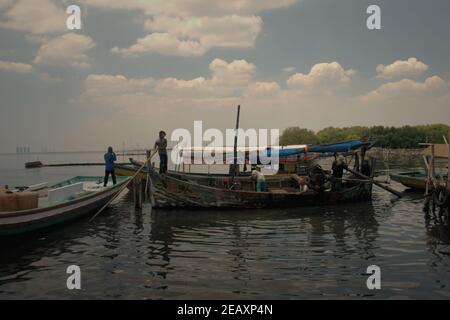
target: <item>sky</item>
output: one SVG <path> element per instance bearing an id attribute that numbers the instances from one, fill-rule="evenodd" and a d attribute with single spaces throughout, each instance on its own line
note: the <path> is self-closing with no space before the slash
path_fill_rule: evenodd
<path id="1" fill-rule="evenodd" d="M 231 0 L 223 1 L 201 0 L 73 0 L 0 0 L 0 152 L 14 152 L 17 146 L 31 146 L 32 151 L 53 150 L 103 150 L 108 144 L 118 148 L 151 147 L 160 129 L 169 133 L 178 128 L 192 129 L 194 120 L 202 120 L 204 129 L 211 128 L 225 129 L 235 127 L 236 105 L 241 104 L 241 127 L 245 129 L 302 127 L 317 131 L 328 126 L 376 125 L 395 126 L 439 123 L 450 124 L 450 2 L 446 0 L 419 1 L 415 0 L 278 0 Z M 69 5 L 80 5 L 82 30 L 68 30 L 66 23 L 69 16 L 65 11 Z M 378 5 L 381 10 L 381 30 L 369 30 L 366 25 L 369 5 Z"/>

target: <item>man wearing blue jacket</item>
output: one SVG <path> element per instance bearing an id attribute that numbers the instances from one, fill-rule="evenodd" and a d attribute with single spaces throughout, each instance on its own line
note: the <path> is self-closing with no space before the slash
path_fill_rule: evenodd
<path id="1" fill-rule="evenodd" d="M 114 186 L 116 183 L 116 178 L 114 166 L 114 161 L 118 160 L 117 159 L 116 155 L 113 151 L 113 149 L 110 145 L 107 152 L 104 156 L 105 164 L 105 170 L 104 185 L 106 188 L 108 181 L 109 175 L 111 174 Z"/>

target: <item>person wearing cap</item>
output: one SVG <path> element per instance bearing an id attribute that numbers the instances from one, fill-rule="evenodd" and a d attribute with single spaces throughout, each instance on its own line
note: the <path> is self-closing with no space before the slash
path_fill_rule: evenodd
<path id="1" fill-rule="evenodd" d="M 116 178 L 114 166 L 114 163 L 117 159 L 116 155 L 113 151 L 113 148 L 110 146 L 104 156 L 105 164 L 105 166 L 104 187 L 106 187 L 108 182 L 109 176 L 110 175 L 111 175 L 113 182 L 114 186 L 116 183 Z"/>
<path id="2" fill-rule="evenodd" d="M 343 155 L 339 155 L 337 159 L 333 162 L 332 167 L 332 187 L 334 191 L 340 191 L 342 188 L 342 184 L 343 172 L 346 167 L 345 159 Z"/>
<path id="3" fill-rule="evenodd" d="M 160 159 L 160 166 L 159 173 L 162 174 L 166 172 L 167 170 L 167 163 L 168 159 L 167 154 L 167 139 L 165 138 L 166 134 L 163 130 L 159 132 L 159 137 L 156 141 L 154 147 L 155 150 L 158 150 L 158 152 Z"/>

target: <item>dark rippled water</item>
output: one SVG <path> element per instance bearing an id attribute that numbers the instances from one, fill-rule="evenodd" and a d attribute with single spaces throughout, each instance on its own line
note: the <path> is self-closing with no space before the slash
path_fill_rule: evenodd
<path id="1" fill-rule="evenodd" d="M 422 199 L 420 194 L 408 193 L 400 200 L 376 188 L 372 203 L 359 204 L 335 207 L 323 207 L 279 210 L 233 211 L 175 211 L 153 210 L 147 205 L 140 211 L 135 211 L 131 198 L 126 193 L 91 224 L 82 220 L 24 241 L 2 243 L 0 261 L 0 298 L 80 299 L 227 299 L 377 299 L 405 298 L 450 299 L 450 229 L 438 219 L 426 220 L 422 212 Z M 82 290 L 69 291 L 66 287 L 66 267 L 78 264 L 82 273 Z M 381 290 L 368 290 L 366 286 L 368 265 L 378 265 L 381 269 Z M 41 169 L 38 176 L 55 178 L 76 173 L 66 169 Z M 99 168 L 78 169 L 78 173 L 91 174 Z M 38 174 L 19 170 L 25 177 Z"/>

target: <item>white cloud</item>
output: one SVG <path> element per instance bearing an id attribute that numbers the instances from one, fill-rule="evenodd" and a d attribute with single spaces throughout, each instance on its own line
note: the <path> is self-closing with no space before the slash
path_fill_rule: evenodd
<path id="1" fill-rule="evenodd" d="M 21 74 L 28 74 L 33 72 L 34 70 L 33 66 L 29 64 L 20 63 L 0 60 L 0 70 L 5 71 L 9 71 Z"/>
<path id="2" fill-rule="evenodd" d="M 52 0 L 27 0 L 7 1 L 3 0 L 0 4 L 0 27 L 20 31 L 26 32 L 37 35 L 52 33 L 63 32 L 66 27 L 66 22 L 67 16 L 60 3 L 57 6 Z"/>
<path id="3" fill-rule="evenodd" d="M 132 96 L 143 98 L 153 97 L 153 103 L 166 99 L 174 101 L 180 99 L 199 100 L 204 101 L 219 98 L 233 98 L 240 95 L 243 90 L 249 85 L 255 69 L 254 65 L 243 60 L 236 60 L 229 63 L 223 60 L 216 59 L 211 62 L 209 67 L 212 74 L 208 77 L 199 77 L 188 80 L 174 78 L 152 79 L 154 78 L 136 79 L 129 79 L 121 75 L 89 75 L 85 81 L 85 97 L 99 101 L 106 100 L 110 101 L 111 97 L 116 101 L 125 101 L 124 97 L 130 98 Z"/>
<path id="4" fill-rule="evenodd" d="M 362 96 L 351 94 L 351 77 L 356 72 L 351 69 L 345 70 L 337 63 L 322 63 L 312 67 L 308 74 L 291 78 L 292 85 L 284 88 L 274 81 L 256 82 L 253 77 L 257 68 L 251 63 L 244 60 L 237 60 L 230 62 L 215 58 L 209 65 L 210 74 L 197 76 L 191 79 L 167 78 L 156 79 L 152 78 L 136 79 L 111 75 L 90 75 L 85 81 L 85 91 L 76 103 L 92 107 L 112 108 L 117 112 L 140 118 L 149 117 L 158 127 L 187 126 L 195 120 L 202 119 L 216 125 L 223 124 L 223 117 L 234 113 L 229 108 L 241 104 L 249 117 L 244 120 L 243 126 L 256 126 L 262 128 L 271 128 L 279 126 L 296 126 L 300 123 L 309 128 L 318 129 L 324 126 L 363 125 L 376 125 L 381 123 L 385 125 L 413 124 L 450 121 L 448 109 L 450 87 L 448 82 L 436 76 L 428 78 L 423 83 L 407 79 L 382 85 L 377 89 Z M 348 94 L 342 95 L 345 90 Z"/>
<path id="5" fill-rule="evenodd" d="M 33 66 L 29 64 L 12 62 L 8 61 L 4 61 L 0 60 L 0 71 L 5 71 L 14 72 L 20 74 L 33 74 L 40 80 L 44 82 L 51 83 L 61 82 L 62 80 L 61 78 L 55 77 L 45 72 L 38 72 Z"/>
<path id="6" fill-rule="evenodd" d="M 396 61 L 391 64 L 385 66 L 385 65 L 381 64 L 377 66 L 376 70 L 378 74 L 377 77 L 389 79 L 401 77 L 413 76 L 417 76 L 422 74 L 429 69 L 427 65 L 420 61 L 416 58 L 410 58 L 404 61 L 400 60 Z"/>
<path id="7" fill-rule="evenodd" d="M 155 52 L 164 55 L 187 56 L 199 56 L 204 54 L 206 50 L 199 42 L 191 40 L 181 40 L 176 36 L 165 33 L 152 33 L 143 38 L 138 39 L 136 44 L 134 44 L 128 48 L 120 48 L 116 47 L 111 50 L 114 52 L 123 54 L 124 56 L 133 57 L 146 52 Z"/>
<path id="8" fill-rule="evenodd" d="M 410 99 L 414 100 L 420 97 L 438 97 L 436 96 L 444 95 L 450 91 L 450 83 L 437 76 L 428 77 L 424 82 L 419 82 L 409 79 L 403 79 L 399 81 L 387 83 L 359 98 L 366 102 L 371 102 L 382 101 L 392 99 Z"/>
<path id="9" fill-rule="evenodd" d="M 147 20 L 146 27 L 149 31 L 156 32 L 167 32 L 181 37 L 185 37 L 197 40 L 200 43 L 206 48 L 219 47 L 248 47 L 253 46 L 255 39 L 261 30 L 262 22 L 261 18 L 256 16 L 247 16 L 229 15 L 231 16 L 215 17 L 181 18 L 173 18 L 166 16 L 157 16 L 153 19 Z"/>
<path id="10" fill-rule="evenodd" d="M 255 82 L 257 83 L 253 83 L 249 86 L 248 87 L 245 92 L 245 96 L 248 100 L 250 98 L 257 99 L 264 99 L 268 98 L 272 99 L 282 92 L 282 90 L 278 84 L 279 83 L 273 82 Z"/>
<path id="11" fill-rule="evenodd" d="M 287 73 L 291 73 L 291 72 L 295 71 L 295 67 L 285 67 L 287 68 L 283 68 L 283 71 Z"/>
<path id="12" fill-rule="evenodd" d="M 85 82 L 86 93 L 90 96 L 96 96 L 100 97 L 105 96 L 109 96 L 125 94 L 129 94 L 150 92 L 154 88 L 155 80 L 151 78 L 143 79 L 128 79 L 122 75 L 107 75 L 93 74 L 88 76 Z"/>
<path id="13" fill-rule="evenodd" d="M 235 14 L 251 15 L 263 11 L 288 7 L 302 0 L 280 0 L 276 1 L 270 0 L 238 0 L 216 1 L 213 3 L 203 0 L 175 0 L 153 1 L 131 0 L 126 1 L 120 0 L 85 0 L 89 5 L 104 8 L 108 8 L 132 10 L 144 10 L 147 15 L 158 15 L 163 14 L 170 15 L 193 16 L 221 16 Z"/>
<path id="14" fill-rule="evenodd" d="M 251 81 L 255 69 L 254 65 L 244 60 L 236 60 L 229 63 L 220 59 L 215 59 L 210 63 L 209 68 L 212 75 L 208 78 L 200 77 L 190 80 L 182 80 L 174 78 L 167 78 L 158 81 L 155 91 L 158 95 L 169 96 L 172 94 L 177 97 L 190 98 L 194 99 L 203 98 L 235 96 L 239 96 Z"/>
<path id="15" fill-rule="evenodd" d="M 133 0 L 129 1 L 113 0 L 87 0 L 88 5 L 104 8 L 112 8 L 124 10 L 142 10 L 148 18 L 145 23 L 145 29 L 153 33 L 138 39 L 135 43 L 125 48 L 112 48 L 113 52 L 120 53 L 126 56 L 136 56 L 147 52 L 179 56 L 200 56 L 214 48 L 244 48 L 253 47 L 257 37 L 262 29 L 262 18 L 256 15 L 263 11 L 288 7 L 302 0 L 282 0 L 278 1 L 264 0 L 233 0 L 213 2 L 201 0 L 181 0 L 147 1 Z"/>
<path id="16" fill-rule="evenodd" d="M 147 52 L 156 52 L 164 55 L 187 56 L 195 56 L 202 55 L 211 49 L 217 47 L 240 48 L 252 47 L 262 27 L 262 21 L 260 17 L 254 16 L 243 16 L 232 15 L 220 17 L 193 17 L 189 18 L 165 16 L 157 16 L 146 21 L 145 28 L 153 33 L 137 40 L 136 44 L 132 45 L 128 48 L 114 48 L 113 52 L 119 52 L 125 55 L 135 55 Z"/>
<path id="17" fill-rule="evenodd" d="M 85 53 L 95 46 L 93 40 L 89 37 L 84 35 L 80 35 L 72 33 L 68 33 L 50 40 L 42 45 L 41 46 L 34 61 L 35 64 L 41 64 L 57 66 L 61 66 L 80 67 L 84 68 L 90 66 L 88 57 Z"/>
<path id="18" fill-rule="evenodd" d="M 38 76 L 40 80 L 49 83 L 58 83 L 62 81 L 62 79 L 58 77 L 55 77 L 45 72 L 43 72 L 38 75 Z"/>
<path id="19" fill-rule="evenodd" d="M 123 103 L 122 109 L 128 108 L 130 104 L 125 101 L 139 101 L 164 106 L 178 105 L 203 106 L 216 107 L 241 100 L 251 104 L 256 101 L 261 105 L 268 105 L 294 106 L 298 101 L 307 97 L 311 100 L 311 93 L 319 93 L 316 97 L 324 96 L 323 92 L 328 92 L 329 97 L 333 95 L 334 90 L 350 85 L 350 78 L 354 71 L 350 69 L 345 71 L 338 63 L 324 63 L 313 66 L 310 73 L 306 75 L 297 74 L 288 80 L 289 85 L 287 89 L 282 89 L 277 82 L 254 82 L 253 77 L 256 70 L 255 65 L 244 60 L 237 60 L 230 62 L 219 59 L 215 59 L 209 64 L 210 76 L 201 76 L 188 80 L 171 77 L 158 79 L 149 78 L 143 79 L 131 79 L 123 76 L 103 75 L 91 75 L 86 79 L 84 97 L 99 102 L 103 101 L 105 105 L 114 105 L 118 106 Z"/>
<path id="20" fill-rule="evenodd" d="M 325 89 L 330 90 L 350 85 L 351 78 L 355 73 L 353 69 L 345 70 L 338 62 L 333 62 L 331 63 L 320 63 L 313 66 L 308 74 L 297 73 L 293 75 L 287 80 L 287 84 L 290 89 L 305 90 Z"/>

